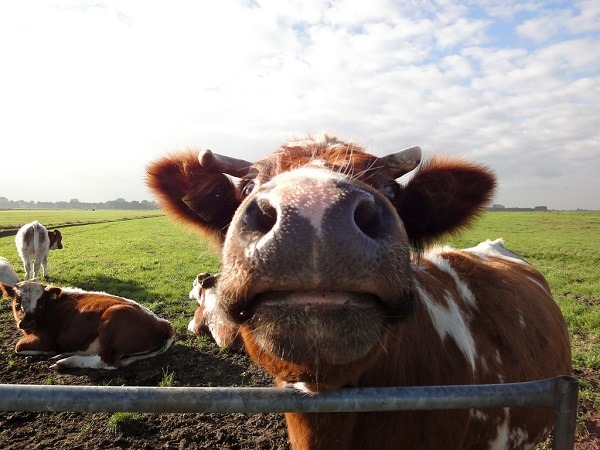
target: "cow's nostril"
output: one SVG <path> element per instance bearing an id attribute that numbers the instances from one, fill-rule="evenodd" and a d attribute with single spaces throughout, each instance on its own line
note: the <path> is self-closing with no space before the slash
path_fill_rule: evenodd
<path id="1" fill-rule="evenodd" d="M 365 235 L 373 239 L 380 237 L 381 227 L 381 219 L 379 210 L 372 200 L 361 200 L 356 206 L 354 213 L 354 221 L 356 225 L 361 231 Z"/>
<path id="2" fill-rule="evenodd" d="M 251 204 L 248 208 L 246 219 L 246 225 L 249 230 L 265 234 L 269 232 L 274 227 L 277 220 L 277 212 L 276 210 L 267 199 L 264 198 L 258 199 Z"/>

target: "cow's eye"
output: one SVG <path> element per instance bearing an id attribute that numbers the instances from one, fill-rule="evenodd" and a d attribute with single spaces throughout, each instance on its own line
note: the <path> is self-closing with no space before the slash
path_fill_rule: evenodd
<path id="1" fill-rule="evenodd" d="M 244 187 L 242 193 L 244 196 L 248 196 L 254 189 L 256 185 L 257 184 L 253 181 L 249 181 Z"/>
<path id="2" fill-rule="evenodd" d="M 388 184 L 389 185 L 384 186 L 383 193 L 389 198 L 387 199 L 394 200 L 395 198 L 395 192 L 393 186 Z"/>

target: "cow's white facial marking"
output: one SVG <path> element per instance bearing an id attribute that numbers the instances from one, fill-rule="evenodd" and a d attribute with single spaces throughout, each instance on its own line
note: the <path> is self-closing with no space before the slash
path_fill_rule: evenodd
<path id="1" fill-rule="evenodd" d="M 37 309 L 38 301 L 42 296 L 44 292 L 44 286 L 36 283 L 25 283 L 19 287 L 21 303 L 21 310 L 26 313 L 32 313 Z"/>
<path id="2" fill-rule="evenodd" d="M 452 338 L 469 362 L 473 371 L 475 371 L 476 357 L 476 349 L 474 339 L 471 333 L 463 315 L 451 295 L 445 294 L 444 298 L 448 304 L 447 308 L 433 300 L 424 289 L 417 285 L 417 289 L 424 304 L 432 320 L 435 329 L 442 340 L 449 336 Z"/>
<path id="3" fill-rule="evenodd" d="M 278 219 L 274 229 L 285 225 L 279 219 L 283 205 L 294 208 L 300 216 L 308 220 L 320 235 L 324 215 L 329 207 L 340 199 L 343 193 L 335 186 L 335 182 L 341 179 L 342 175 L 325 170 L 314 168 L 300 168 L 280 175 L 273 181 L 264 185 L 270 191 L 257 197 L 258 202 L 262 197 L 272 205 L 277 211 Z"/>

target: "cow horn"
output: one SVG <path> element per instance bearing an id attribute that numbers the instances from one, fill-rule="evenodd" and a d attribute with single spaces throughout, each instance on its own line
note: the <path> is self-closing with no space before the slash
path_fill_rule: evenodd
<path id="1" fill-rule="evenodd" d="M 390 154 L 381 158 L 381 160 L 390 171 L 394 179 L 398 178 L 416 168 L 421 160 L 421 150 L 419 146 L 412 146 L 414 147 L 407 148 L 398 152 Z"/>
<path id="2" fill-rule="evenodd" d="M 248 174 L 253 163 L 243 160 L 229 157 L 217 154 L 208 149 L 199 152 L 198 159 L 201 165 L 205 168 L 211 171 L 217 171 L 240 178 Z"/>

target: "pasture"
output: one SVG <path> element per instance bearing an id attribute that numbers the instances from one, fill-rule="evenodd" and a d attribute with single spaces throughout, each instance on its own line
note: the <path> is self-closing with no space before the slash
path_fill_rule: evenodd
<path id="1" fill-rule="evenodd" d="M 271 380 L 263 371 L 253 366 L 244 354 L 222 350 L 209 340 L 198 340 L 185 329 L 196 307 L 188 297 L 192 281 L 199 272 L 218 272 L 219 264 L 217 253 L 201 237 L 188 231 L 184 226 L 173 223 L 156 211 L 1 211 L 0 216 L 0 254 L 9 260 L 22 279 L 24 273 L 14 245 L 14 235 L 18 226 L 36 219 L 51 229 L 60 228 L 65 249 L 50 252 L 48 267 L 52 284 L 109 292 L 134 299 L 172 322 L 176 330 L 176 342 L 166 354 L 116 371 L 52 371 L 44 357 L 17 357 L 12 351 L 18 335 L 8 302 L 4 300 L 0 309 L 0 383 L 172 386 L 269 386 Z M 582 382 L 580 416 L 578 423 L 577 448 L 588 449 L 600 444 L 600 286 L 598 279 L 600 232 L 600 212 L 532 212 L 520 213 L 488 212 L 470 229 L 445 241 L 456 247 L 468 247 L 488 238 L 504 237 L 507 247 L 527 259 L 545 275 L 566 318 L 572 341 L 575 374 Z M 0 412 L 0 449 L 69 447 L 76 448 L 285 448 L 287 444 L 283 415 L 274 414 L 177 414 L 108 414 Z"/>

